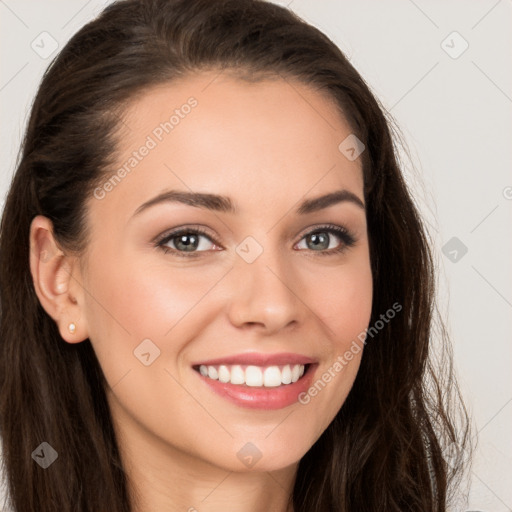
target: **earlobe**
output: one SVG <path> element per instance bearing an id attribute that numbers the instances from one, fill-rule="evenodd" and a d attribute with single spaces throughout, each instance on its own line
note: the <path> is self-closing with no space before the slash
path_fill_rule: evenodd
<path id="1" fill-rule="evenodd" d="M 32 220 L 30 231 L 30 269 L 36 294 L 43 308 L 57 323 L 62 338 L 69 343 L 79 343 L 88 337 L 85 320 L 82 315 L 83 301 L 83 289 L 76 257 L 64 253 L 54 239 L 52 222 L 46 217 L 39 215 Z"/>

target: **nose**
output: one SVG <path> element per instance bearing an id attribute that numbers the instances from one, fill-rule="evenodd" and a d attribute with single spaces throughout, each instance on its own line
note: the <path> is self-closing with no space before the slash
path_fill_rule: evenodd
<path id="1" fill-rule="evenodd" d="M 239 328 L 256 325 L 267 334 L 273 333 L 300 324 L 303 320 L 308 309 L 304 302 L 304 297 L 300 296 L 300 283 L 291 266 L 274 250 L 267 249 L 250 264 L 241 257 L 237 257 L 234 267 L 230 274 L 230 283 L 231 289 L 228 313 L 231 323 Z"/>

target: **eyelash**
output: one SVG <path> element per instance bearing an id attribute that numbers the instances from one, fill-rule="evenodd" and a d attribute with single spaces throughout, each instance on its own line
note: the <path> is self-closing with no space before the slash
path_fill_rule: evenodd
<path id="1" fill-rule="evenodd" d="M 176 254 L 178 257 L 191 258 L 201 257 L 202 253 L 210 251 L 185 252 L 170 248 L 165 245 L 174 238 L 180 235 L 184 234 L 203 235 L 216 245 L 221 246 L 211 236 L 207 231 L 199 227 L 183 227 L 161 235 L 155 242 L 155 246 L 163 250 L 165 254 Z M 341 240 L 341 244 L 338 248 L 320 251 L 316 251 L 308 250 L 311 252 L 316 253 L 320 256 L 331 256 L 342 253 L 349 248 L 355 245 L 356 241 L 355 238 L 345 227 L 329 224 L 317 227 L 303 235 L 300 240 L 317 233 L 327 233 L 335 235 Z"/>

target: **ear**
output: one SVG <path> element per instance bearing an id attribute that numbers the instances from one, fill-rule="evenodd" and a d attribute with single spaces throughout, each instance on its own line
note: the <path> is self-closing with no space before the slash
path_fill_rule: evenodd
<path id="1" fill-rule="evenodd" d="M 30 230 L 30 269 L 36 294 L 42 306 L 48 314 L 57 324 L 62 338 L 69 343 L 77 343 L 85 340 L 88 336 L 86 321 L 83 311 L 84 305 L 84 292 L 78 258 L 74 256 L 65 254 L 60 248 L 53 235 L 53 223 L 46 217 L 39 215 L 32 220 Z M 70 331 L 69 324 L 75 324 L 74 332 Z"/>

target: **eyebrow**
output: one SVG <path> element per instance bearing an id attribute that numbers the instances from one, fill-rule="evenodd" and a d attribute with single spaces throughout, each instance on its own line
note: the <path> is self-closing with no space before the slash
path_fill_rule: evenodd
<path id="1" fill-rule="evenodd" d="M 238 210 L 231 199 L 229 197 L 208 193 L 190 192 L 173 190 L 169 190 L 158 195 L 139 206 L 133 215 L 134 216 L 138 215 L 149 208 L 162 203 L 180 203 L 195 207 L 223 213 L 237 214 Z M 365 210 L 365 206 L 362 200 L 356 195 L 348 190 L 342 189 L 314 198 L 303 201 L 296 210 L 296 214 L 300 215 L 304 215 L 319 211 L 335 204 L 346 202 L 352 203 Z"/>

